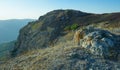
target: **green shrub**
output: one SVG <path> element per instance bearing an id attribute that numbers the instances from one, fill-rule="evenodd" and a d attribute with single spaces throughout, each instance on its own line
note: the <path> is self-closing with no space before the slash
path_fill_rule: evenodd
<path id="1" fill-rule="evenodd" d="M 74 30 L 78 28 L 78 24 L 74 24 L 71 26 L 71 30 Z"/>
<path id="2" fill-rule="evenodd" d="M 70 26 L 67 26 L 63 29 L 66 30 L 74 30 L 78 28 L 80 26 L 78 24 L 74 24 Z"/>

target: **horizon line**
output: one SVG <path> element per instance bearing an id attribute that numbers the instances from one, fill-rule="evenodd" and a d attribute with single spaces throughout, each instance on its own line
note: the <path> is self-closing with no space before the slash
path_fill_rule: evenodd
<path id="1" fill-rule="evenodd" d="M 38 17 L 33 17 L 34 18 L 29 17 L 31 18 L 26 17 L 22 18 L 23 17 L 18 17 L 14 18 L 16 17 L 10 18 L 0 18 L 0 20 L 14 20 L 12 19 L 17 20 L 30 19 L 34 19 L 35 20 L 40 19 L 38 18 L 42 16 L 43 16 L 48 13 L 52 11 L 54 11 L 55 10 L 51 10 L 51 11 L 49 11 L 43 14 L 38 16 Z M 116 13 L 120 13 L 119 11 L 104 12 L 99 13 L 95 12 L 97 13 L 94 12 L 82 11 L 78 9 L 54 9 L 57 10 L 73 10 L 80 11 L 85 13 L 98 14 L 109 14 Z"/>

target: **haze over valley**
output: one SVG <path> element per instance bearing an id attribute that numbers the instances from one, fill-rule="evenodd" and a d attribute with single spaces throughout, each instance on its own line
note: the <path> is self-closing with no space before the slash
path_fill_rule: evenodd
<path id="1" fill-rule="evenodd" d="M 0 44 L 3 43 L 15 40 L 17 39 L 19 32 L 19 30 L 23 27 L 29 23 L 27 22 L 33 21 L 33 19 L 10 19 L 8 20 L 0 20 Z"/>

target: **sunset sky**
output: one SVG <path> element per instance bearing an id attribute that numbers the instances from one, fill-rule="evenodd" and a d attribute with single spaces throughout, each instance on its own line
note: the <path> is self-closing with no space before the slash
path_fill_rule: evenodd
<path id="1" fill-rule="evenodd" d="M 120 0 L 0 0 L 0 20 L 7 19 L 20 19 L 29 18 L 36 19 L 40 16 L 45 14 L 46 13 L 53 10 L 60 9 L 72 9 L 79 10 L 84 12 L 95 13 L 107 13 L 116 12 L 120 12 Z"/>

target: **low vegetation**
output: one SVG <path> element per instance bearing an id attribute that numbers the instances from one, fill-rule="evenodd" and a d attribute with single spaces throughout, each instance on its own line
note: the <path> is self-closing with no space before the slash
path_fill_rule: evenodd
<path id="1" fill-rule="evenodd" d="M 67 30 L 65 31 L 70 30 L 75 30 L 80 26 L 77 24 L 72 24 L 70 27 L 70 25 L 65 27 L 64 30 Z"/>

